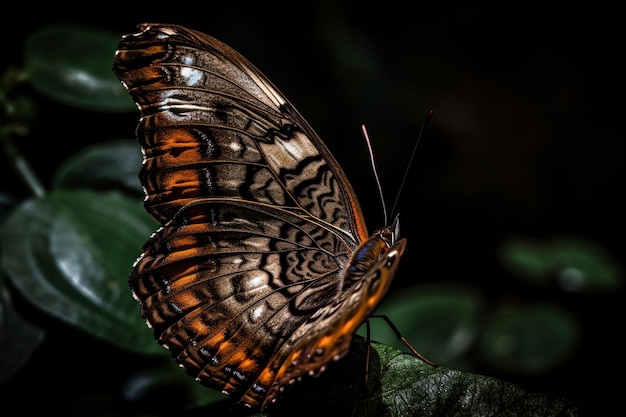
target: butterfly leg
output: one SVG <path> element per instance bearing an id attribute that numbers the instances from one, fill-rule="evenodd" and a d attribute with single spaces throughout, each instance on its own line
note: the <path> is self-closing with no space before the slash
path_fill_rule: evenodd
<path id="1" fill-rule="evenodd" d="M 369 317 L 382 318 L 388 325 L 394 333 L 398 339 L 404 343 L 409 349 L 413 355 L 430 365 L 434 367 L 438 366 L 436 363 L 428 359 L 418 352 L 410 343 L 400 332 L 399 330 L 387 315 L 378 315 L 374 314 Z M 368 345 L 368 359 L 369 357 L 369 342 L 370 338 L 369 331 L 369 321 L 366 321 L 366 326 Z"/>

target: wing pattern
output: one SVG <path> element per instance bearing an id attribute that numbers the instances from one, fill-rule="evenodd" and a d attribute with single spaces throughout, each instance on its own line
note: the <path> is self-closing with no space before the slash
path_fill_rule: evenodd
<path id="1" fill-rule="evenodd" d="M 236 51 L 210 36 L 175 25 L 142 24 L 138 33 L 122 36 L 115 58 L 114 70 L 142 112 L 136 132 L 145 157 L 139 175 L 146 194 L 145 209 L 163 225 L 148 240 L 134 266 L 128 282 L 155 337 L 189 373 L 205 385 L 232 395 L 248 406 L 263 408 L 275 401 L 286 384 L 305 374 L 316 374 L 347 353 L 354 330 L 366 319 L 385 293 L 404 250 L 405 240 L 395 241 L 396 223 L 369 236 L 357 199 L 339 164 L 299 113 L 263 75 Z"/>

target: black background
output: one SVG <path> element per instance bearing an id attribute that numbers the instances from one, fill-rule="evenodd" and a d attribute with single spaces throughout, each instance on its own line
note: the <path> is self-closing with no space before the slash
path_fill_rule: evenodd
<path id="1" fill-rule="evenodd" d="M 385 223 L 360 128 L 361 123 L 367 124 L 390 209 L 426 112 L 433 108 L 435 115 L 421 142 L 399 203 L 410 253 L 402 263 L 393 291 L 418 282 L 454 281 L 475 284 L 493 296 L 514 292 L 521 298 L 552 298 L 572 309 L 584 325 L 584 340 L 576 358 L 550 376 L 526 382 L 602 405 L 617 403 L 621 373 L 622 292 L 583 296 L 524 288 L 508 279 L 497 259 L 498 246 L 509 236 L 523 236 L 541 239 L 564 235 L 591 238 L 623 264 L 624 238 L 623 234 L 625 143 L 623 84 L 623 34 L 618 9 L 606 3 L 551 5 L 546 2 L 449 1 L 412 3 L 389 1 L 367 6 L 364 2 L 266 3 L 212 2 L 147 3 L 127 11 L 127 4 L 38 7 L 15 3 L 11 13 L 3 13 L 2 68 L 22 65 L 22 42 L 34 29 L 49 23 L 81 23 L 125 33 L 133 32 L 138 22 L 177 23 L 212 35 L 233 46 L 264 72 L 289 98 L 329 146 L 351 180 L 363 206 L 370 230 Z M 41 99 L 40 119 L 28 141 L 20 146 L 46 182 L 59 162 L 87 144 L 133 135 L 137 114 L 110 115 L 79 111 Z M 15 175 L 2 160 L 0 188 L 20 196 L 26 193 Z"/>

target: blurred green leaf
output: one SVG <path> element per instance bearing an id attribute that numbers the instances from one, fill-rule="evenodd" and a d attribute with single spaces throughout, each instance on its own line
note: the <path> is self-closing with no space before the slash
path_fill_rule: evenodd
<path id="1" fill-rule="evenodd" d="M 43 27 L 31 34 L 25 44 L 25 68 L 28 81 L 43 94 L 61 103 L 81 109 L 103 112 L 125 112 L 136 111 L 136 107 L 119 81 L 114 75 L 111 69 L 114 54 L 121 35 L 111 31 L 86 26 L 57 24 Z"/>
<path id="2" fill-rule="evenodd" d="M 139 306 L 131 296 L 127 281 L 133 263 L 145 240 L 154 231 L 155 223 L 145 212 L 140 202 L 112 193 L 108 194 L 85 191 L 50 192 L 45 198 L 27 200 L 18 206 L 6 222 L 0 238 L 2 268 L 12 282 L 32 305 L 63 321 L 116 346 L 136 352 L 161 352 L 139 314 Z"/>
<path id="3" fill-rule="evenodd" d="M 502 245 L 500 253 L 501 260 L 505 267 L 514 274 L 523 278 L 528 282 L 535 284 L 545 284 L 549 282 L 551 265 L 549 253 L 544 242 L 528 238 L 511 238 Z"/>
<path id="4" fill-rule="evenodd" d="M 138 171 L 143 159 L 140 148 L 136 139 L 121 139 L 100 143 L 84 148 L 65 161 L 56 171 L 52 179 L 53 189 L 67 189 L 86 188 L 104 190 L 123 190 L 132 196 L 136 196 L 141 200 L 144 195 L 138 177 Z"/>
<path id="5" fill-rule="evenodd" d="M 623 273 L 617 261 L 603 248 L 589 240 L 575 237 L 559 237 L 547 241 L 525 238 L 511 238 L 502 246 L 500 256 L 502 263 L 509 271 L 531 283 L 544 285 L 555 281 L 564 291 L 585 293 L 596 292 L 608 292 L 613 291 L 623 285 Z"/>
<path id="6" fill-rule="evenodd" d="M 558 283 L 565 290 L 571 292 L 607 292 L 616 290 L 623 282 L 623 276 L 618 262 L 602 247 L 591 241 L 580 238 L 559 238 L 553 240 L 550 245 L 552 265 Z"/>
<path id="7" fill-rule="evenodd" d="M 475 342 L 484 310 L 484 300 L 481 294 L 473 287 L 467 285 L 450 283 L 437 285 L 417 285 L 389 295 L 374 313 L 388 316 L 405 338 L 412 344 L 414 348 L 426 357 L 436 362 L 467 370 L 469 366 L 465 361 L 465 355 Z M 397 337 L 390 327 L 383 321 L 370 318 L 371 339 L 406 351 L 406 347 Z M 364 326 L 358 329 L 358 334 L 365 336 Z"/>
<path id="8" fill-rule="evenodd" d="M 18 203 L 17 198 L 5 192 L 0 191 L 0 223 L 11 213 L 14 208 Z"/>
<path id="9" fill-rule="evenodd" d="M 530 375 L 544 373 L 568 360 L 578 346 L 581 336 L 578 323 L 568 312 L 554 304 L 534 304 L 499 310 L 492 315 L 488 321 L 480 346 L 484 358 L 495 369 L 520 375 Z"/>
<path id="10" fill-rule="evenodd" d="M 5 383 L 19 371 L 28 361 L 33 353 L 39 346 L 44 339 L 46 332 L 41 328 L 29 322 L 19 315 L 14 307 L 10 293 L 2 281 L 0 279 L 0 384 Z"/>

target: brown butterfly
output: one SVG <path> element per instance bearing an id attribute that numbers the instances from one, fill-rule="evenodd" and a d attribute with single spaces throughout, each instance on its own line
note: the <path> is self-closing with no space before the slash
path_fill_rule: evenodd
<path id="1" fill-rule="evenodd" d="M 388 289 L 405 248 L 406 239 L 398 239 L 398 221 L 369 235 L 356 195 L 338 163 L 308 123 L 264 75 L 235 50 L 208 35 L 179 26 L 163 24 L 141 24 L 140 32 L 121 37 L 113 69 L 141 110 L 137 134 L 145 157 L 139 175 L 146 194 L 145 207 L 162 225 L 149 239 L 135 264 L 129 280 L 134 297 L 141 303 L 141 312 L 157 339 L 187 372 L 205 385 L 235 397 L 245 404 L 263 409 L 276 400 L 285 386 L 304 375 L 316 375 L 348 352 L 354 332 L 371 314 Z"/>

